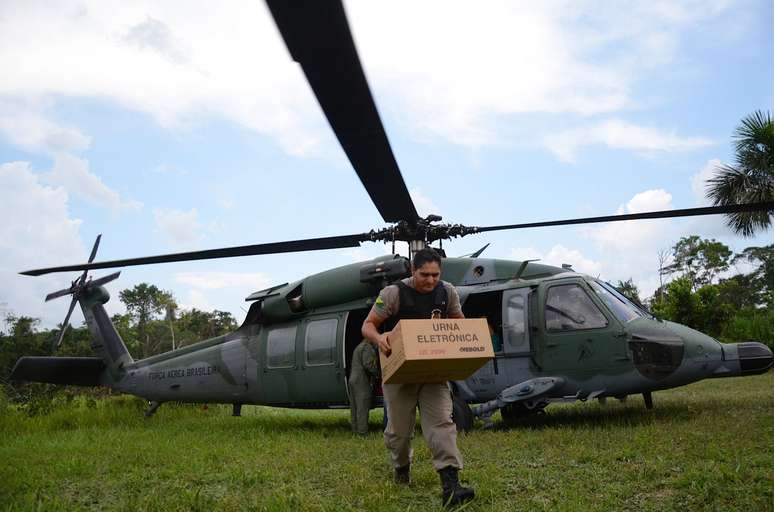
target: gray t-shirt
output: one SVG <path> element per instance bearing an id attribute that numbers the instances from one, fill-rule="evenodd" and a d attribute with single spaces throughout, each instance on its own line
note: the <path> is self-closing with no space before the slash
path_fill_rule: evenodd
<path id="1" fill-rule="evenodd" d="M 375 313 L 379 318 L 386 319 L 395 315 L 399 312 L 400 306 L 400 297 L 398 285 L 393 284 L 382 289 L 371 311 Z M 462 313 L 459 296 L 454 286 L 446 281 L 441 281 L 447 292 L 448 298 L 447 315 L 450 317 L 460 317 Z M 414 288 L 413 277 L 402 279 L 402 282 L 412 288 Z"/>

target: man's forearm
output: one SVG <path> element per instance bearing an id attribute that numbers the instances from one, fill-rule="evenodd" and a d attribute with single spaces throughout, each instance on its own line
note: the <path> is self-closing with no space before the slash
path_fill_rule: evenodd
<path id="1" fill-rule="evenodd" d="M 376 327 L 373 323 L 369 322 L 364 322 L 361 331 L 362 336 L 374 345 L 378 345 L 378 341 L 379 333 Z"/>

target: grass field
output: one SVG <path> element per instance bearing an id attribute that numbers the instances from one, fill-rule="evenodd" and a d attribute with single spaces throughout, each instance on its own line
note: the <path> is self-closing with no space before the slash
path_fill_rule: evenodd
<path id="1" fill-rule="evenodd" d="M 95 401 L 80 398 L 34 418 L 1 402 L 0 411 L 0 510 L 316 510 L 439 510 L 439 484 L 423 440 L 415 439 L 414 483 L 407 489 L 394 486 L 379 428 L 381 411 L 372 411 L 372 434 L 362 440 L 349 434 L 348 411 L 300 411 L 245 406 L 242 418 L 231 418 L 229 406 L 212 407 L 163 405 L 154 418 L 143 418 L 141 401 L 126 396 Z M 640 396 L 623 403 L 550 406 L 547 414 L 514 429 L 476 430 L 458 439 L 467 466 L 462 479 L 474 485 L 478 496 L 464 510 L 742 510 L 747 511 L 774 510 L 774 372 L 756 378 L 713 380 L 654 394 L 655 410 L 645 410 Z"/>

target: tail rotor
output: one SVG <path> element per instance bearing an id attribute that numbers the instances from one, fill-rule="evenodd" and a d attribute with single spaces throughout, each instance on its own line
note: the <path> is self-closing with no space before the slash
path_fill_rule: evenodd
<path id="1" fill-rule="evenodd" d="M 72 282 L 70 287 L 48 294 L 45 299 L 45 302 L 68 295 L 72 295 L 72 299 L 67 313 L 58 336 L 52 343 L 52 353 L 60 346 L 68 326 L 70 318 L 79 299 L 87 288 L 96 286 L 100 286 L 114 280 L 119 277 L 120 272 L 116 272 L 98 279 L 94 280 L 87 278 L 88 270 L 84 270 L 82 274 Z M 95 258 L 101 238 L 101 234 L 96 237 L 88 262 L 91 263 Z"/>

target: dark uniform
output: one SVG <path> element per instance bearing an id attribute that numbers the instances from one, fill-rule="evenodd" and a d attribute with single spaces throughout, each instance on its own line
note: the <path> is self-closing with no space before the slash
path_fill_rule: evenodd
<path id="1" fill-rule="evenodd" d="M 376 348 L 368 340 L 363 340 L 355 349 L 353 353 L 350 373 L 348 382 L 350 395 L 351 423 L 353 433 L 364 435 L 368 433 L 368 419 L 371 406 L 374 383 L 379 374 Z"/>

